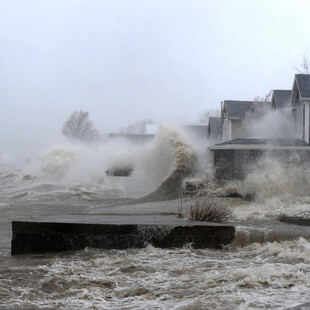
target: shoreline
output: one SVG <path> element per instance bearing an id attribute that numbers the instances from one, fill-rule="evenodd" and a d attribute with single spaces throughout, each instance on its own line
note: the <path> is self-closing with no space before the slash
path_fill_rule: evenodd
<path id="1" fill-rule="evenodd" d="M 23 207 L 19 205 L 12 206 L 16 210 L 20 210 L 19 214 L 13 211 L 15 215 L 13 219 L 2 220 L 1 230 L 1 237 L 0 246 L 7 249 L 11 247 L 10 245 L 12 237 L 11 224 L 12 220 L 17 221 L 33 220 L 37 221 L 41 218 L 45 218 L 51 216 L 58 216 L 63 217 L 71 215 L 78 216 L 113 216 L 111 215 L 130 217 L 135 216 L 152 217 L 156 216 L 167 217 L 173 217 L 177 215 L 177 199 L 172 201 L 152 202 L 139 204 L 135 204 L 112 206 L 107 205 L 101 206 L 59 206 L 55 207 L 46 205 L 40 205 L 40 215 L 34 215 L 34 209 L 38 210 L 38 206 L 30 206 Z M 235 236 L 233 241 L 229 247 L 243 247 L 249 244 L 253 243 L 278 242 L 286 240 L 293 240 L 301 237 L 310 240 L 310 226 L 302 226 L 281 222 L 275 218 L 270 217 L 262 219 L 251 219 L 247 220 L 241 219 L 234 219 L 225 224 L 235 227 Z M 241 205 L 247 207 L 249 202 L 239 198 L 230 198 L 231 202 L 231 207 L 234 208 Z M 190 221 L 182 221 L 185 223 L 191 225 Z"/>

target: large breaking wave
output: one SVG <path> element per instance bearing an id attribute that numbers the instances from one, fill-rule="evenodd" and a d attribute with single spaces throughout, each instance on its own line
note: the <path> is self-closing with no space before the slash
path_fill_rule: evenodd
<path id="1" fill-rule="evenodd" d="M 149 194 L 139 199 L 139 202 L 159 201 L 172 199 L 176 199 L 182 186 L 183 179 L 193 175 L 196 171 L 198 158 L 197 152 L 193 146 L 181 132 L 173 128 L 165 128 L 159 133 L 158 137 L 153 146 L 155 149 L 164 142 L 169 150 L 170 156 L 173 160 L 170 168 L 170 172 L 164 179 L 156 190 Z"/>

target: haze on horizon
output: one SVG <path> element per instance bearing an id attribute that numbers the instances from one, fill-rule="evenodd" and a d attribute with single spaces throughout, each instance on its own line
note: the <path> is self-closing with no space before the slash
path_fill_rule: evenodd
<path id="1" fill-rule="evenodd" d="M 291 89 L 295 68 L 301 64 L 303 55 L 310 57 L 310 44 L 307 39 L 310 32 L 310 20 L 308 16 L 309 2 L 305 0 L 265 0 L 261 1 L 249 0 L 218 1 L 206 0 L 150 0 L 76 1 L 0 0 L 0 154 L 21 150 L 29 144 L 55 141 L 60 137 L 62 124 L 73 111 L 82 109 L 90 112 L 90 116 L 101 133 L 116 131 L 122 127 L 145 118 L 151 118 L 158 122 L 175 121 L 189 124 L 197 122 L 199 113 L 205 109 L 219 109 L 221 101 L 225 99 L 252 100 L 255 95 L 263 96 L 271 89 Z"/>

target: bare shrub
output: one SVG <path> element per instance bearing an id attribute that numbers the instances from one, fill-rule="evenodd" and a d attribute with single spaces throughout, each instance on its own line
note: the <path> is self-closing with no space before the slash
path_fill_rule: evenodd
<path id="1" fill-rule="evenodd" d="M 219 117 L 221 115 L 219 110 L 217 109 L 205 109 L 199 113 L 199 123 L 208 125 L 209 119 L 211 117 Z"/>
<path id="2" fill-rule="evenodd" d="M 251 110 L 245 112 L 244 117 L 242 121 L 242 131 L 247 135 L 251 135 L 251 132 L 248 132 L 254 124 L 256 124 L 259 119 L 261 119 L 268 114 L 271 110 L 271 104 L 272 90 L 270 90 L 266 95 L 261 97 L 256 95 L 253 99 L 253 105 Z"/>
<path id="3" fill-rule="evenodd" d="M 203 196 L 197 196 L 183 199 L 183 197 L 180 198 L 181 202 L 179 204 L 178 214 L 178 217 L 182 218 L 185 217 L 191 220 L 199 221 L 214 222 L 219 223 L 226 222 L 232 218 L 232 212 L 229 206 L 229 200 L 221 198 L 211 195 L 207 195 Z"/>

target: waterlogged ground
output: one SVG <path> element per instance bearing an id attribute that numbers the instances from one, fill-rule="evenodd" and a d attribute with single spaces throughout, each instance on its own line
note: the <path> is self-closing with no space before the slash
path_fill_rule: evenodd
<path id="1" fill-rule="evenodd" d="M 29 255 L 10 258 L 9 266 L 1 265 L 0 282 L 0 309 L 7 309 L 260 309 L 289 309 L 294 306 L 309 301 L 310 287 L 310 243 L 302 238 L 296 241 L 284 241 L 279 243 L 253 244 L 246 247 L 220 251 L 208 250 L 196 250 L 189 248 L 164 250 L 151 247 L 121 251 L 103 251 L 87 249 L 81 252 L 52 255 Z M 6 261 L 9 253 L 2 251 L 0 256 Z"/>

